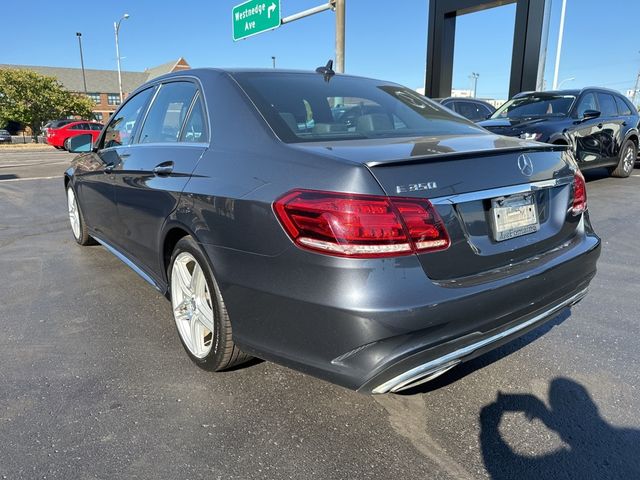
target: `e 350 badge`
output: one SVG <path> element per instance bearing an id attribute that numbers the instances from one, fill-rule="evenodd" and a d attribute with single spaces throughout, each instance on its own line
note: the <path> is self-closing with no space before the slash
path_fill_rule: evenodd
<path id="1" fill-rule="evenodd" d="M 430 182 L 418 183 L 415 184 L 399 185 L 396 186 L 396 193 L 402 193 L 431 190 L 438 188 L 437 184 L 434 180 Z"/>

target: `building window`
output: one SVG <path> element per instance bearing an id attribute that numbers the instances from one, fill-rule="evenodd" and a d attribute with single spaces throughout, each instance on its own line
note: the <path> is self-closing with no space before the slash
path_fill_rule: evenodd
<path id="1" fill-rule="evenodd" d="M 111 105 L 118 105 L 121 103 L 119 94 L 109 93 L 107 96 L 108 104 Z"/>
<path id="2" fill-rule="evenodd" d="M 101 102 L 101 97 L 100 93 L 88 93 L 87 96 L 96 104 L 100 104 Z"/>
<path id="3" fill-rule="evenodd" d="M 94 112 L 93 115 L 96 121 L 101 122 L 103 121 L 103 113 L 101 112 Z"/>

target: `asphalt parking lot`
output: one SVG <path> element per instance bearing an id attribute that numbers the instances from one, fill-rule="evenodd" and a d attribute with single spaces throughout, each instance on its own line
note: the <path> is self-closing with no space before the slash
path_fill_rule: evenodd
<path id="1" fill-rule="evenodd" d="M 213 374 L 196 368 L 184 353 L 175 331 L 168 301 L 102 247 L 77 247 L 68 226 L 61 176 L 73 155 L 61 152 L 0 152 L 0 478 L 112 479 L 116 478 L 227 479 L 280 478 L 350 479 L 355 478 L 483 479 L 640 478 L 640 249 L 640 168 L 627 180 L 608 178 L 600 171 L 587 174 L 590 216 L 604 243 L 598 272 L 586 300 L 545 326 L 512 343 L 449 372 L 434 382 L 400 395 L 368 396 L 361 395 L 267 362 L 258 361 L 233 371 Z"/>

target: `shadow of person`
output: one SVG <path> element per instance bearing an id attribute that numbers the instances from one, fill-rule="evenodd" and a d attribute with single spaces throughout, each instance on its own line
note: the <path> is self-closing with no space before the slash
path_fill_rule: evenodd
<path id="1" fill-rule="evenodd" d="M 552 381 L 549 391 L 549 408 L 537 397 L 527 394 L 499 394 L 495 402 L 484 407 L 480 414 L 480 441 L 484 463 L 492 479 L 632 479 L 640 479 L 640 430 L 614 427 L 606 422 L 600 415 L 598 409 L 583 386 L 567 378 L 557 378 Z M 502 437 L 498 427 L 505 412 L 523 412 L 530 420 L 538 419 L 549 429 L 557 433 L 566 445 L 550 453 L 537 456 L 529 456 L 515 452 Z"/>

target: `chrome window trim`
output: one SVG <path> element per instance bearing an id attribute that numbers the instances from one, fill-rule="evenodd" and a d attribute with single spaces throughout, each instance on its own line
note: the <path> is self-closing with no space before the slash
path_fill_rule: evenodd
<path id="1" fill-rule="evenodd" d="M 455 204 L 494 198 L 498 197 L 531 192 L 559 186 L 567 185 L 573 182 L 573 177 L 566 176 L 554 179 L 528 183 L 491 189 L 429 198 L 430 202 L 435 205 L 440 205 Z"/>

